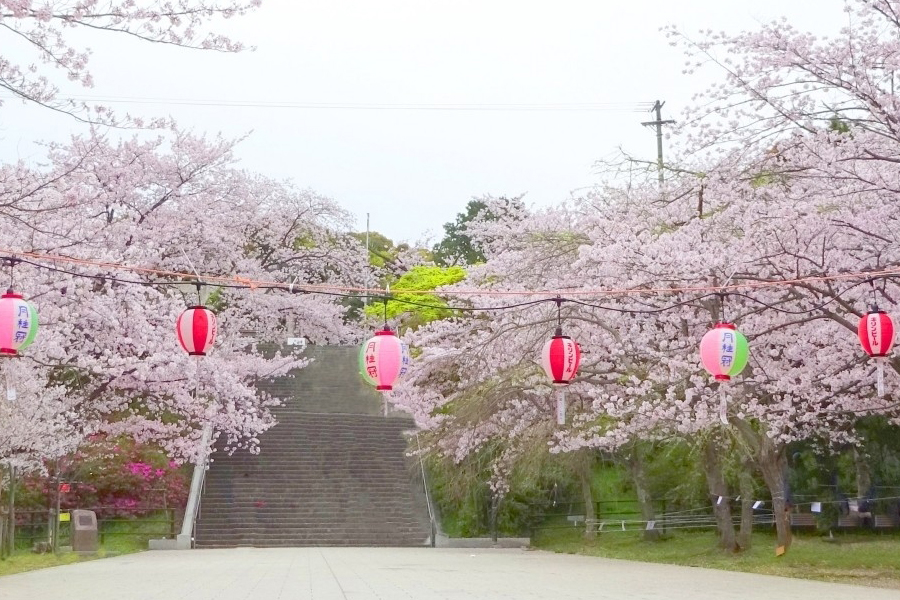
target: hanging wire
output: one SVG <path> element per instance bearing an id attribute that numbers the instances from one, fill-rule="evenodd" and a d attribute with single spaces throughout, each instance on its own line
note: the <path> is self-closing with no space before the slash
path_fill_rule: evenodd
<path id="1" fill-rule="evenodd" d="M 884 278 L 900 277 L 900 266 L 875 271 L 848 272 L 830 275 L 818 275 L 800 276 L 790 279 L 753 281 L 746 281 L 737 284 L 721 285 L 698 285 L 694 286 L 653 288 L 649 287 L 638 287 L 614 289 L 592 289 L 570 290 L 570 294 L 580 296 L 600 296 L 609 297 L 700 292 L 718 292 L 737 289 L 758 289 L 824 282 L 869 278 L 873 277 Z M 0 253 L 28 256 L 34 259 L 55 262 L 65 262 L 116 270 L 124 270 L 163 277 L 173 277 L 181 279 L 193 279 L 192 275 L 187 273 L 105 262 L 4 249 L 0 249 Z M 263 288 L 279 288 L 285 285 L 280 282 L 248 279 L 233 275 L 223 276 L 208 275 L 204 278 L 210 283 L 226 286 L 237 283 L 236 287 Z M 444 292 L 445 295 L 462 296 L 468 295 L 489 296 L 531 296 L 558 293 L 557 290 L 529 290 L 509 291 L 474 289 L 456 289 L 451 292 Z M 364 288 L 330 285 L 319 285 L 305 284 L 305 291 L 312 293 L 321 291 L 367 293 L 371 288 Z M 403 290 L 408 293 L 434 293 L 434 290 Z"/>
<path id="2" fill-rule="evenodd" d="M 557 328 L 555 334 L 556 337 L 562 336 L 562 329 L 561 306 L 564 299 L 558 294 L 554 300 L 552 300 L 556 303 L 557 311 Z"/>
<path id="3" fill-rule="evenodd" d="M 565 298 L 560 295 L 498 306 L 465 306 L 428 303 L 405 299 L 400 296 L 382 296 L 366 294 L 367 298 L 387 300 L 392 299 L 403 305 L 466 312 L 493 312 L 510 310 L 551 302 L 556 303 L 558 308 L 558 325 L 561 325 L 561 302 L 568 302 L 591 309 L 630 314 L 654 314 L 666 312 L 680 307 L 695 304 L 709 297 L 723 298 L 723 319 L 724 315 L 724 297 L 729 296 L 742 298 L 779 313 L 798 315 L 809 314 L 836 301 L 851 290 L 867 283 L 872 286 L 873 299 L 877 293 L 874 278 L 869 277 L 848 287 L 820 303 L 805 309 L 796 310 L 786 309 L 744 293 L 735 291 L 723 292 L 721 288 L 673 288 L 667 291 L 674 293 L 697 289 L 714 290 L 675 303 L 651 308 L 619 307 L 588 302 L 574 298 Z M 260 282 L 233 277 L 208 276 L 204 278 L 217 288 L 230 289 L 275 290 L 293 293 L 313 294 L 343 298 L 358 298 L 360 294 L 347 292 L 337 286 L 324 289 L 319 285 L 311 288 L 296 286 L 296 280 L 289 284 Z M 24 263 L 44 270 L 68 275 L 74 277 L 153 287 L 170 287 L 184 284 L 176 281 L 166 280 L 144 280 L 116 277 L 106 274 L 89 274 L 12 256 L 3 258 L 10 267 L 10 279 L 13 284 L 13 266 L 17 263 Z M 198 279 L 198 274 L 178 273 L 148 269 L 134 269 L 139 271 L 171 277 L 190 278 L 198 288 L 198 295 L 202 298 L 199 286 L 211 284 Z M 132 269 L 121 265 L 102 264 L 107 269 Z M 883 279 L 900 277 L 900 274 L 888 273 L 879 277 Z M 778 283 L 789 286 L 793 280 L 787 280 Z M 631 292 L 651 292 L 655 291 L 635 289 Z M 414 293 L 420 290 L 403 290 L 404 293 Z M 98 267 L 101 263 L 87 263 Z M 454 296 L 457 291 L 445 293 Z M 430 294 L 440 293 L 429 289 Z M 527 292 L 536 295 L 539 291 Z M 569 293 L 580 294 L 576 290 Z M 385 323 L 387 318 L 385 305 Z M 389 285 L 385 291 L 390 292 Z"/>
<path id="4" fill-rule="evenodd" d="M 868 281 L 871 287 L 871 312 L 879 312 L 877 293 L 877 290 L 874 279 L 869 279 Z"/>
<path id="5" fill-rule="evenodd" d="M 9 293 L 13 292 L 15 287 L 14 282 L 15 266 L 18 261 L 14 255 L 5 259 L 9 266 L 10 278 L 9 288 L 8 286 Z"/>

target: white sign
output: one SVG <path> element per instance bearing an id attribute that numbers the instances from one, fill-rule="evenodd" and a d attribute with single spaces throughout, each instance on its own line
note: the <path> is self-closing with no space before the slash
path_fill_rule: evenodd
<path id="1" fill-rule="evenodd" d="M 306 346 L 306 339 L 302 337 L 288 337 L 287 340 L 287 346 L 298 346 L 302 348 Z"/>
<path id="2" fill-rule="evenodd" d="M 556 413 L 557 425 L 565 425 L 566 421 L 566 408 L 565 395 L 561 392 L 557 400 Z"/>
<path id="3" fill-rule="evenodd" d="M 811 505 L 811 512 L 816 513 L 821 513 L 822 509 L 822 505 L 821 502 L 812 502 Z"/>

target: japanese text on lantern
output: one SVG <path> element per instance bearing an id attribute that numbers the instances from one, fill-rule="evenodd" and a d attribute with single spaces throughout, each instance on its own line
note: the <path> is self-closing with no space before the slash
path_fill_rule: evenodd
<path id="1" fill-rule="evenodd" d="M 721 340 L 721 347 L 722 353 L 720 360 L 720 364 L 724 367 L 730 367 L 733 363 L 735 347 L 735 341 L 734 334 L 730 332 L 723 332 Z"/>
<path id="2" fill-rule="evenodd" d="M 725 332 L 722 336 L 722 351 L 725 352 L 729 352 L 729 353 L 734 351 L 734 335 L 729 332 Z"/>
<path id="3" fill-rule="evenodd" d="M 366 372 L 370 378 L 377 378 L 378 372 L 375 355 L 376 343 L 373 341 L 367 344 L 364 355 L 364 361 L 366 365 Z"/>
<path id="4" fill-rule="evenodd" d="M 877 314 L 869 316 L 869 328 L 870 344 L 873 349 L 877 351 L 880 350 L 879 333 L 879 318 Z"/>

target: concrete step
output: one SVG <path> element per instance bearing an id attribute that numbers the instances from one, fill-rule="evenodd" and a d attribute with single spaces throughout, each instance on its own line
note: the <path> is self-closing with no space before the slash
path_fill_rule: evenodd
<path id="1" fill-rule="evenodd" d="M 416 428 L 411 418 L 381 417 L 382 398 L 358 379 L 356 347 L 309 347 L 305 355 L 315 360 L 307 368 L 258 384 L 259 389 L 283 398 L 283 405 L 271 409 L 278 423 L 260 436 L 260 452 L 256 455 L 240 449 L 231 454 L 220 450 L 214 453 L 207 473 L 196 532 L 197 547 L 332 545 L 422 545 L 430 533 L 415 460 L 408 456 L 408 434 Z"/>

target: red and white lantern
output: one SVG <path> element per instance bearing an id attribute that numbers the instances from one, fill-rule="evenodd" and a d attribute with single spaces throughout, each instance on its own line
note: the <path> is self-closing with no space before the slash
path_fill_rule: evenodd
<path id="1" fill-rule="evenodd" d="M 864 315 L 859 320 L 858 331 L 859 338 L 863 349 L 870 357 L 885 357 L 891 350 L 894 339 L 894 326 L 891 317 L 883 311 L 877 309 Z"/>
<path id="2" fill-rule="evenodd" d="M 884 387 L 883 364 L 893 345 L 894 339 L 894 326 L 891 316 L 873 306 L 873 310 L 863 315 L 859 321 L 858 330 L 859 339 L 863 349 L 870 357 L 878 359 L 876 363 L 878 396 L 884 396 Z"/>
<path id="3" fill-rule="evenodd" d="M 376 332 L 375 336 L 366 341 L 361 349 L 360 358 L 361 375 L 375 385 L 376 390 L 383 391 L 391 391 L 398 378 L 404 366 L 404 356 L 403 345 L 394 332 L 386 328 Z"/>
<path id="4" fill-rule="evenodd" d="M 33 342 L 37 334 L 38 328 L 38 316 L 35 308 L 31 303 L 24 300 L 23 296 L 10 289 L 0 297 L 0 356 L 18 356 L 19 351 L 23 350 Z"/>
<path id="5" fill-rule="evenodd" d="M 217 331 L 217 323 L 215 313 L 201 305 L 188 308 L 177 319 L 176 328 L 179 342 L 189 355 L 198 356 L 204 356 L 213 346 Z"/>
<path id="6" fill-rule="evenodd" d="M 561 329 L 557 329 L 556 334 L 544 344 L 542 355 L 542 365 L 548 377 L 557 385 L 568 385 L 576 375 L 580 362 L 581 353 L 579 345 L 568 336 L 562 335 Z"/>

